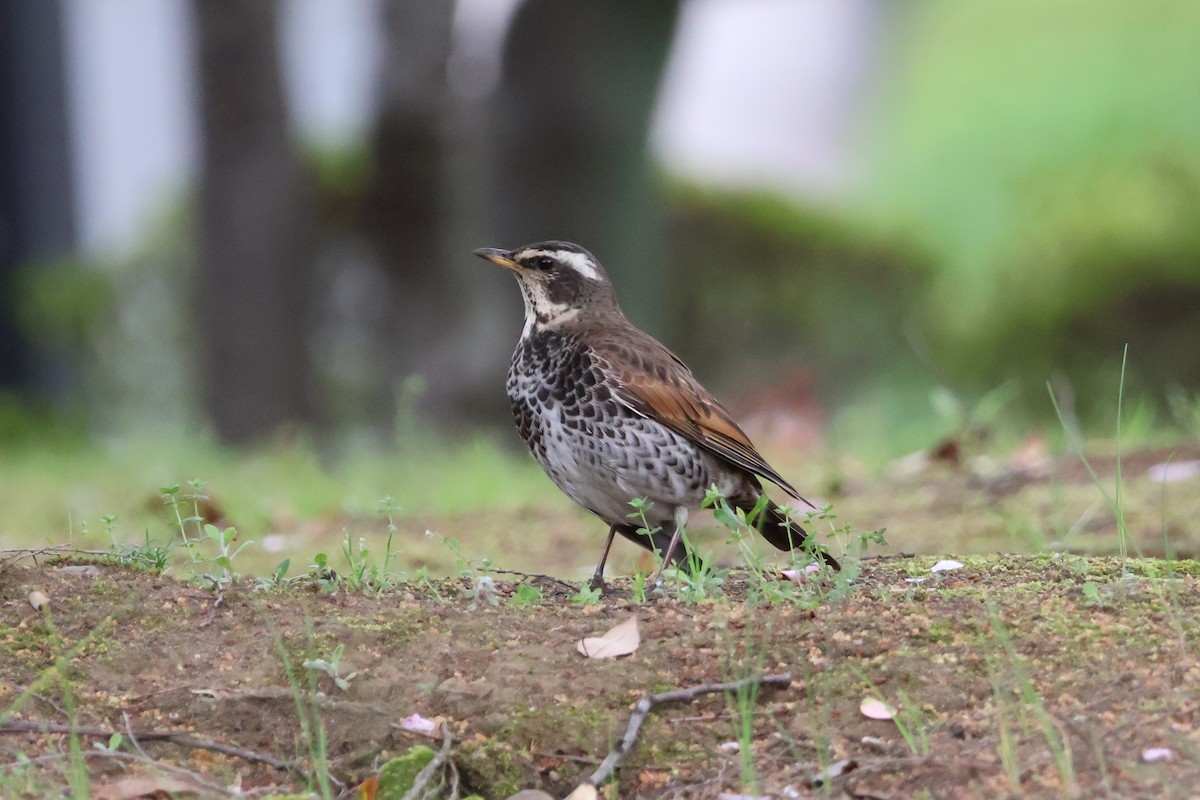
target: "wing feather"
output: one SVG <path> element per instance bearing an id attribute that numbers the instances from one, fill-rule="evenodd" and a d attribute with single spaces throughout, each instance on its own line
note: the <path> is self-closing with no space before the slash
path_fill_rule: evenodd
<path id="1" fill-rule="evenodd" d="M 616 387 L 616 399 L 636 413 L 655 421 L 721 458 L 777 485 L 794 498 L 802 499 L 798 491 L 766 462 L 730 414 L 695 378 L 683 362 L 660 343 L 648 335 L 637 330 L 638 336 L 630 337 L 626 331 L 621 338 L 602 336 L 588 338 L 589 346 Z"/>

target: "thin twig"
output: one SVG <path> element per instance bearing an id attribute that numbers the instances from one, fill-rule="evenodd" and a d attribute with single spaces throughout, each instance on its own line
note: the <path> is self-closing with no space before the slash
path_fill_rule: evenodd
<path id="1" fill-rule="evenodd" d="M 161 771 L 179 776 L 191 782 L 196 786 L 226 797 L 243 797 L 220 785 L 206 781 L 193 771 L 177 766 L 153 760 L 139 754 L 94 749 L 92 750 L 81 750 L 77 755 L 85 759 L 106 759 L 138 763 Z M 72 757 L 69 753 L 54 753 L 26 758 L 5 764 L 0 764 L 0 774 L 7 774 L 8 771 L 33 764 L 50 763 L 65 760 Z"/>
<path id="2" fill-rule="evenodd" d="M 515 570 L 490 567 L 481 571 L 498 574 L 518 576 L 530 580 L 543 580 L 547 582 L 554 583 L 574 593 L 578 590 L 577 587 L 560 579 L 545 574 L 529 573 Z"/>
<path id="3" fill-rule="evenodd" d="M 129 731 L 130 738 L 142 741 L 166 741 L 183 747 L 217 752 L 251 762 L 266 764 L 282 771 L 290 771 L 306 777 L 305 773 L 295 762 L 278 759 L 272 756 L 209 740 L 192 737 L 182 733 L 163 731 Z M 0 726 L 0 734 L 40 733 L 69 734 L 73 733 L 82 736 L 108 738 L 119 731 L 95 727 L 84 727 L 21 721 L 9 721 Z"/>
<path id="4" fill-rule="evenodd" d="M 711 684 L 703 684 L 656 694 L 646 694 L 636 705 L 625 733 L 617 747 L 613 749 L 587 780 L 592 786 L 600 786 L 610 778 L 620 763 L 633 748 L 641 727 L 649 713 L 655 706 L 670 702 L 690 702 L 705 694 L 735 691 L 751 685 L 770 686 L 788 686 L 792 680 L 789 672 L 775 675 L 751 676 L 735 681 Z"/>
<path id="5" fill-rule="evenodd" d="M 453 741 L 448 725 L 443 721 L 443 743 L 441 748 L 431 761 L 422 768 L 414 778 L 412 787 L 402 796 L 401 800 L 417 800 L 426 796 L 425 788 L 434 775 L 449 758 Z"/>

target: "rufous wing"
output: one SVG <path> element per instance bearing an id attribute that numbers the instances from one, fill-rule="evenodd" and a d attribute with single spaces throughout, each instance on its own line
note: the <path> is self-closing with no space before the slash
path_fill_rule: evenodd
<path id="1" fill-rule="evenodd" d="M 689 369 L 672 353 L 650 336 L 643 334 L 630 342 L 596 342 L 593 348 L 615 386 L 617 399 L 637 414 L 652 419 L 725 460 L 774 483 L 794 497 L 802 500 L 797 490 L 767 463 L 729 413 L 694 377 Z"/>

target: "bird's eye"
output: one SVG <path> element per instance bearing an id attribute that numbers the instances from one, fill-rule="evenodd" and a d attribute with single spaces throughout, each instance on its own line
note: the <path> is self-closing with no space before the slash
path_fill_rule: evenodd
<path id="1" fill-rule="evenodd" d="M 531 265 L 534 268 L 543 271 L 548 271 L 554 267 L 554 260 L 547 256 L 540 256 L 532 260 Z"/>

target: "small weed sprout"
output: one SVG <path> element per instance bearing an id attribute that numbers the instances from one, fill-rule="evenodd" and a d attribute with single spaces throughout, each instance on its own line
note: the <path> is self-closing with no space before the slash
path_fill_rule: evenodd
<path id="1" fill-rule="evenodd" d="M 474 561 L 468 558 L 463 554 L 459 540 L 453 537 L 447 537 L 431 530 L 425 530 L 425 537 L 438 539 L 453 555 L 455 559 L 455 566 L 460 578 L 473 579 L 478 577 L 480 572 L 488 570 L 492 565 L 492 561 L 485 557 Z"/>
<path id="2" fill-rule="evenodd" d="M 226 588 L 239 577 L 233 567 L 233 559 L 247 546 L 253 542 L 248 541 L 239 544 L 236 548 L 233 546 L 238 534 L 235 528 L 229 527 L 222 530 L 214 525 L 206 523 L 203 528 L 206 537 L 216 545 L 218 553 L 210 562 L 220 568 L 220 572 L 213 574 L 205 574 L 204 577 L 212 582 L 217 588 L 222 589 Z"/>
<path id="3" fill-rule="evenodd" d="M 661 525 L 651 528 L 646 517 L 646 512 L 653 508 L 653 502 L 645 498 L 634 498 L 628 503 L 634 510 L 626 515 L 627 518 L 635 520 L 640 523 L 637 529 L 637 534 L 648 538 L 652 537 L 661 530 Z M 656 555 L 661 556 L 664 554 L 658 553 L 655 549 Z"/>
<path id="4" fill-rule="evenodd" d="M 422 566 L 415 571 L 414 576 L 415 580 L 426 587 L 439 603 L 446 603 L 445 598 L 438 589 L 435 583 L 431 580 L 429 570 L 427 566 Z"/>
<path id="5" fill-rule="evenodd" d="M 118 752 L 123 743 L 124 737 L 120 732 L 114 732 L 106 743 L 97 742 L 93 743 L 93 747 L 97 750 L 101 752 L 110 754 Z"/>
<path id="6" fill-rule="evenodd" d="M 1053 385 L 1047 381 L 1047 386 L 1052 404 L 1070 446 L 1085 467 L 1093 484 L 1100 493 L 1115 519 L 1118 537 L 1117 542 L 1123 577 L 1129 577 L 1127 566 L 1130 537 L 1124 511 L 1122 491 L 1123 485 L 1121 462 L 1121 421 L 1128 348 L 1127 343 L 1123 351 L 1117 399 L 1116 451 L 1114 489 L 1111 495 L 1100 479 L 1083 450 L 1083 435 L 1077 426 L 1070 421 L 1061 406 Z"/>
<path id="7" fill-rule="evenodd" d="M 598 605 L 602 595 L 602 590 L 598 587 L 594 589 L 585 584 L 580 587 L 578 592 L 570 598 L 570 602 L 576 605 L 583 607 Z"/>
<path id="8" fill-rule="evenodd" d="M 166 544 L 160 545 L 152 542 L 148 528 L 144 533 L 144 542 L 140 544 L 121 544 L 117 543 L 114 536 L 111 551 L 120 562 L 131 567 L 147 570 L 155 574 L 161 575 L 168 569 L 171 554 L 176 547 L 176 543 L 168 538 Z M 110 515 L 106 518 L 115 521 L 115 517 Z"/>
<path id="9" fill-rule="evenodd" d="M 508 604 L 513 607 L 527 607 L 535 604 L 542 599 L 542 592 L 530 583 L 521 583 L 517 588 L 513 595 L 509 598 Z"/>
<path id="10" fill-rule="evenodd" d="M 392 497 L 387 495 L 379 501 L 380 508 L 387 520 L 385 545 L 381 563 L 372 563 L 372 554 L 365 536 L 360 536 L 355 543 L 348 532 L 344 535 L 342 545 L 343 554 L 349 566 L 348 572 L 344 579 L 345 589 L 356 591 L 360 591 L 373 596 L 378 596 L 396 586 L 401 576 L 392 571 L 392 562 L 398 557 L 393 548 L 394 539 L 398 530 L 395 520 L 395 513 L 398 509 Z"/>
<path id="11" fill-rule="evenodd" d="M 270 576 L 257 576 L 255 579 L 255 589 L 262 591 L 271 589 L 282 588 L 290 584 L 293 581 L 285 577 L 290 567 L 290 559 L 286 558 L 280 562 Z"/>
<path id="12" fill-rule="evenodd" d="M 340 660 L 345 650 L 345 645 L 339 643 L 332 652 L 328 659 L 313 659 L 302 662 L 303 668 L 316 672 L 323 672 L 331 678 L 337 687 L 343 691 L 348 691 L 350 682 L 356 677 L 357 672 L 351 672 L 345 675 L 341 674 Z"/>
<path id="13" fill-rule="evenodd" d="M 318 552 L 314 557 L 313 563 L 309 565 L 307 579 L 313 583 L 321 593 L 333 593 L 340 587 L 340 579 L 336 572 L 328 565 L 328 554 Z"/>
<path id="14" fill-rule="evenodd" d="M 691 546 L 685 527 L 679 531 L 680 541 L 689 554 L 684 568 L 670 567 L 663 574 L 670 574 L 680 582 L 680 599 L 686 602 L 693 603 L 702 601 L 720 593 L 720 588 L 724 583 L 727 572 L 712 568 L 709 561 L 699 556 Z M 653 502 L 645 498 L 634 498 L 628 502 L 634 510 L 626 516 L 640 523 L 637 532 L 640 536 L 652 537 L 662 530 L 661 526 L 651 527 L 646 516 L 647 511 L 653 508 Z M 641 580 L 641 593 L 644 603 L 645 593 L 645 576 Z M 665 555 L 655 548 L 654 552 L 661 558 Z M 661 587 L 655 587 L 655 592 L 662 592 Z"/>
<path id="15" fill-rule="evenodd" d="M 649 575 L 641 570 L 637 570 L 631 580 L 631 587 L 632 601 L 638 605 L 647 603 L 646 584 Z"/>

